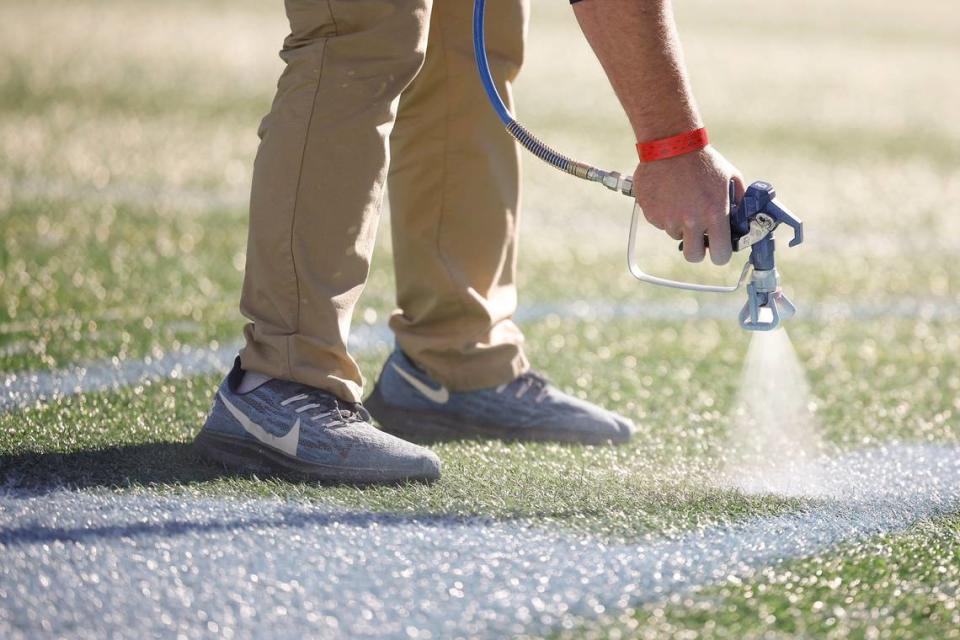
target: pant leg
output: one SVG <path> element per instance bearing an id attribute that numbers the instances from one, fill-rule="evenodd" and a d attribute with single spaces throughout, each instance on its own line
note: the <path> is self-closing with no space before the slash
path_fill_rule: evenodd
<path id="1" fill-rule="evenodd" d="M 500 123 L 487 99 L 475 69 L 471 32 L 472 3 L 467 0 L 436 0 L 433 7 L 426 61 L 419 75 L 402 97 L 390 145 L 394 154 L 388 181 L 399 309 L 389 321 L 401 348 L 436 379 L 455 390 L 468 390 L 502 384 L 530 368 L 522 349 L 523 335 L 511 319 L 517 304 L 515 280 L 519 202 L 519 148 Z M 511 104 L 511 86 L 522 64 L 528 15 L 527 0 L 489 0 L 487 12 L 487 42 L 491 68 L 507 104 Z"/>
<path id="2" fill-rule="evenodd" d="M 352 312 L 365 282 L 372 253 L 389 156 L 387 140 L 394 123 L 399 95 L 418 72 L 424 60 L 431 0 L 285 0 L 291 31 L 280 54 L 286 65 L 270 112 L 259 129 L 261 140 L 254 167 L 246 268 L 240 311 L 251 321 L 245 328 L 246 345 L 240 356 L 246 369 L 323 388 L 347 400 L 360 400 L 362 381 L 356 362 L 346 352 Z"/>

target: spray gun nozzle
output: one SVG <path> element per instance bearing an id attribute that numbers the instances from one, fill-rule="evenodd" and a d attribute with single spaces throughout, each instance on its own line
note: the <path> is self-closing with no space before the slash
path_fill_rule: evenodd
<path id="1" fill-rule="evenodd" d="M 740 312 L 739 317 L 740 326 L 746 331 L 771 331 L 779 327 L 780 323 L 793 317 L 797 309 L 781 290 L 776 293 L 768 295 L 765 300 L 751 297 Z"/>
<path id="2" fill-rule="evenodd" d="M 776 269 L 762 271 L 754 270 L 751 276 L 751 280 L 747 287 L 748 300 L 739 314 L 739 323 L 743 329 L 751 331 L 769 331 L 777 328 L 782 321 L 792 318 L 796 312 L 796 307 L 783 292 L 779 284 L 779 276 Z"/>

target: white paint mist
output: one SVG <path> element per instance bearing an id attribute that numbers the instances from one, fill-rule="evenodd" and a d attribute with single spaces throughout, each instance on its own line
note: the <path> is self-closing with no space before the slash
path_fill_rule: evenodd
<path id="1" fill-rule="evenodd" d="M 825 450 L 815 412 L 815 406 L 803 367 L 785 330 L 781 328 L 774 331 L 753 333 L 743 370 L 739 391 L 732 418 L 723 484 L 750 493 L 771 493 L 796 496 L 823 494 Z"/>

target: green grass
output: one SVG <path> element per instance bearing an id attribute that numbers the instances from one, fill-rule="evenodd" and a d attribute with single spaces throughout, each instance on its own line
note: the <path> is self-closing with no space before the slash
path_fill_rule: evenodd
<path id="1" fill-rule="evenodd" d="M 567 635 L 572 638 L 733 638 L 792 637 L 855 638 L 960 638 L 960 517 L 952 516 L 918 525 L 903 534 L 879 536 L 867 542 L 843 546 L 836 551 L 759 570 L 747 579 L 730 579 L 728 583 L 670 597 L 666 602 L 647 605 L 600 626 L 594 625 Z"/>
<path id="2" fill-rule="evenodd" d="M 636 443 L 627 448 L 470 442 L 436 445 L 445 465 L 443 479 L 433 486 L 416 484 L 358 489 L 270 479 L 225 477 L 221 470 L 194 460 L 187 446 L 203 421 L 217 377 L 212 376 L 147 384 L 114 392 L 83 395 L 0 417 L 0 454 L 7 459 L 12 485 L 37 488 L 56 486 L 214 495 L 272 496 L 321 501 L 352 508 L 419 513 L 525 518 L 626 538 L 795 508 L 799 502 L 771 497 L 749 497 L 712 487 L 708 480 L 714 466 L 709 461 L 724 442 L 724 415 L 736 382 L 721 375 L 735 363 L 744 337 L 714 324 L 712 333 L 691 323 L 678 332 L 673 325 L 647 326 L 632 322 L 580 324 L 555 319 L 529 326 L 534 358 L 565 388 L 623 411 L 645 426 Z M 375 375 L 385 352 L 365 354 L 361 362 L 368 376 Z M 611 366 L 630 371 L 632 375 L 604 376 Z M 562 345 L 555 337 L 567 335 Z"/>
<path id="3" fill-rule="evenodd" d="M 236 310 L 245 236 L 245 204 L 257 120 L 268 107 L 279 63 L 274 53 L 284 25 L 276 10 L 250 2 L 227 17 L 234 37 L 217 45 L 207 37 L 209 21 L 223 19 L 212 6 L 55 2 L 59 16 L 10 3 L 2 5 L 4 46 L 0 53 L 0 218 L 5 236 L 0 248 L 0 369 L 9 371 L 61 367 L 83 359 L 138 357 L 177 346 L 233 339 L 243 321 Z M 945 204 L 960 198 L 960 187 L 952 177 L 960 140 L 941 101 L 893 100 L 908 88 L 933 81 L 951 41 L 933 39 L 908 52 L 916 61 L 911 76 L 895 65 L 887 70 L 899 91 L 816 56 L 801 66 L 793 48 L 810 39 L 824 39 L 835 49 L 838 25 L 861 35 L 848 54 L 882 61 L 890 56 L 881 41 L 864 37 L 880 32 L 901 42 L 944 27 L 935 10 L 906 23 L 896 10 L 873 11 L 874 30 L 865 29 L 854 11 L 833 16 L 829 25 L 771 7 L 764 16 L 719 30 L 699 9 L 681 8 L 691 67 L 717 144 L 749 174 L 774 180 L 787 202 L 807 220 L 809 245 L 781 253 L 785 283 L 801 306 L 837 300 L 867 302 L 902 296 L 944 298 L 957 289 L 958 272 L 951 264 L 960 232 L 956 216 L 944 215 Z M 677 293 L 639 287 L 623 269 L 623 248 L 629 205 L 620 198 L 559 177 L 552 169 L 528 162 L 520 281 L 522 303 L 574 300 L 677 300 Z M 573 39 L 570 64 L 558 68 L 544 52 L 576 28 L 568 11 L 536 7 L 528 66 L 517 89 L 522 116 L 544 137 L 579 155 L 626 168 L 632 161 L 628 130 L 584 43 Z M 359 317 L 384 319 L 393 305 L 388 236 L 384 232 Z M 643 244 L 644 267 L 678 277 L 695 277 L 706 269 L 686 266 L 658 234 L 649 232 Z M 772 94 L 733 101 L 752 85 L 734 69 L 702 74 L 717 54 L 753 62 Z M 146 10 L 157 20 L 132 46 L 122 46 L 106 35 Z M 31 24 L 59 35 L 39 54 L 16 24 Z M 742 42 L 743 29 L 759 20 L 796 34 L 786 43 L 755 27 L 752 41 Z M 838 109 L 809 112 L 812 92 Z M 608 119 L 584 123 L 582 113 L 597 110 Z M 174 24 L 182 48 L 165 46 Z M 864 113 L 859 103 L 866 95 L 879 107 Z"/>
<path id="4" fill-rule="evenodd" d="M 202 495 L 274 496 L 319 501 L 352 508 L 402 512 L 525 518 L 627 539 L 712 523 L 721 523 L 798 507 L 800 500 L 752 497 L 717 488 L 711 480 L 727 451 L 728 416 L 738 383 L 738 366 L 748 338 L 727 323 L 710 321 L 678 323 L 573 321 L 551 318 L 527 327 L 533 359 L 563 388 L 628 415 L 642 427 L 635 443 L 623 448 L 490 443 L 447 443 L 434 447 L 446 466 L 439 484 L 364 488 L 325 486 L 271 479 L 225 477 L 220 470 L 195 460 L 187 447 L 207 412 L 216 376 L 146 384 L 114 392 L 83 395 L 0 417 L 0 451 L 12 471 L 8 482 L 25 487 L 67 486 Z M 863 360 L 876 343 L 845 331 L 820 334 L 818 341 L 807 339 L 818 327 L 798 322 L 793 335 L 810 367 L 810 376 L 827 437 L 840 448 L 848 449 L 901 437 L 937 442 L 955 440 L 958 435 L 948 416 L 956 410 L 958 377 L 931 377 L 900 392 L 899 377 L 932 370 L 959 371 L 958 351 L 922 350 L 906 334 L 913 323 L 905 323 L 889 337 L 903 348 Z M 375 376 L 386 352 L 365 353 L 360 361 L 368 377 Z M 888 374 L 873 377 L 874 389 L 864 386 L 864 367 Z"/>
<path id="5" fill-rule="evenodd" d="M 0 3 L 0 372 L 49 369 L 102 358 L 139 358 L 190 345 L 236 340 L 243 321 L 236 308 L 243 267 L 247 194 L 259 118 L 267 111 L 281 64 L 276 55 L 286 27 L 278 5 L 260 2 L 148 2 L 141 0 L 47 0 L 41 3 Z M 359 488 L 230 476 L 195 460 L 187 448 L 208 407 L 216 376 L 155 382 L 113 392 L 92 393 L 0 416 L 0 463 L 6 478 L 41 491 L 65 484 L 79 489 L 221 496 L 273 496 L 382 511 L 516 518 L 630 540 L 805 507 L 805 500 L 747 496 L 713 487 L 711 481 L 725 453 L 727 428 L 748 338 L 729 321 L 658 322 L 588 316 L 584 320 L 544 317 L 525 325 L 531 356 L 561 387 L 629 415 L 643 428 L 635 443 L 621 449 L 469 442 L 437 445 L 445 476 L 435 485 Z M 768 4 L 695 1 L 676 4 L 694 84 L 714 143 L 751 178 L 767 178 L 806 224 L 807 244 L 778 252 L 785 286 L 802 309 L 828 303 L 877 304 L 907 299 L 954 305 L 960 291 L 960 186 L 955 169 L 960 158 L 959 85 L 943 80 L 960 75 L 960 10 L 934 0 L 902 7 L 869 2 Z M 583 634 L 604 637 L 717 636 L 956 637 L 959 521 L 953 516 L 908 531 L 757 571 L 739 583 L 717 585 L 584 627 Z M 797 318 L 788 328 L 809 376 L 826 438 L 842 450 L 902 440 L 955 443 L 960 435 L 960 321 L 881 317 L 863 321 L 817 322 Z M 689 296 L 639 285 L 624 270 L 625 233 L 631 206 L 624 198 L 578 183 L 527 159 L 520 266 L 521 305 L 582 301 L 675 302 Z M 519 116 L 540 136 L 576 157 L 623 170 L 635 162 L 630 131 L 566 5 L 534 2 L 528 63 L 517 87 Z M 394 303 L 387 219 L 356 322 L 384 322 Z M 641 241 L 644 267 L 678 277 L 731 274 L 680 262 L 672 242 L 647 231 Z M 360 354 L 365 374 L 375 376 L 385 351 Z"/>

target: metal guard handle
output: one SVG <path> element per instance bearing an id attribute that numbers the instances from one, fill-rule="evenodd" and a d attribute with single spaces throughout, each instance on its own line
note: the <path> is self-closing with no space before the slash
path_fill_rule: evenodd
<path id="1" fill-rule="evenodd" d="M 633 276 L 641 281 L 660 286 L 700 292 L 723 293 L 729 293 L 737 291 L 749 277 L 752 271 L 752 266 L 749 261 L 746 261 L 736 285 L 710 285 L 682 282 L 654 276 L 648 274 L 641 269 L 636 259 L 637 238 L 642 210 L 638 203 L 635 203 L 631 219 L 627 253 L 628 269 Z"/>

